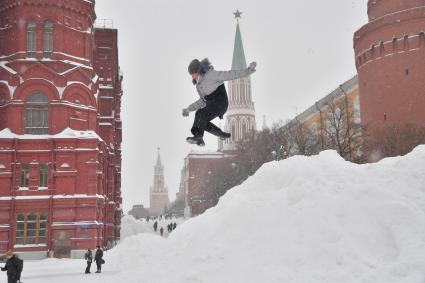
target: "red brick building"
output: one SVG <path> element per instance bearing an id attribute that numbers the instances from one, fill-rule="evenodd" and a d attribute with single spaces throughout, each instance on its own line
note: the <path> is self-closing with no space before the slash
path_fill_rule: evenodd
<path id="1" fill-rule="evenodd" d="M 369 22 L 354 34 L 354 45 L 358 74 L 362 124 L 373 130 L 387 125 L 411 123 L 425 125 L 425 82 L 424 78 L 425 70 L 425 0 L 368 0 L 368 7 Z"/>
<path id="2" fill-rule="evenodd" d="M 58 257 L 78 257 L 88 248 L 112 246 L 119 237 L 121 210 L 121 128 L 120 109 L 122 77 L 118 63 L 117 31 L 106 24 L 95 29 L 94 22 L 96 18 L 94 0 L 26 0 L 22 1 L 0 0 L 0 254 L 11 248 L 26 258 L 41 258 L 50 255 Z"/>
<path id="3" fill-rule="evenodd" d="M 185 159 L 184 173 L 182 175 L 184 182 L 184 195 L 186 204 L 185 213 L 186 216 L 195 216 L 203 213 L 207 209 L 217 204 L 213 201 L 205 196 L 205 190 L 209 180 L 213 176 L 210 176 L 219 170 L 216 169 L 223 165 L 227 160 L 223 152 L 207 152 L 190 152 Z"/>

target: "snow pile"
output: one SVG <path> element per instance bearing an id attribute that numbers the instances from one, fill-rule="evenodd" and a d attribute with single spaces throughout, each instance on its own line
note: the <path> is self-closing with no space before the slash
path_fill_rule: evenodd
<path id="1" fill-rule="evenodd" d="M 121 220 L 121 238 L 122 240 L 134 235 L 137 235 L 143 233 L 151 233 L 154 231 L 153 230 L 152 226 L 153 222 L 140 221 L 136 219 L 133 216 L 129 215 L 125 215 Z"/>
<path id="2" fill-rule="evenodd" d="M 420 146 L 407 156 L 387 159 L 375 164 L 357 165 L 346 162 L 334 152 L 328 151 L 313 157 L 297 157 L 264 165 L 255 176 L 225 195 L 215 208 L 178 226 L 168 239 L 147 233 L 127 237 L 120 245 L 105 254 L 106 263 L 102 277 L 91 276 L 91 282 L 212 283 L 288 282 L 293 283 L 425 283 L 425 146 Z M 86 279 L 81 275 L 81 282 Z"/>
<path id="3" fill-rule="evenodd" d="M 361 166 L 344 161 L 335 152 L 327 151 L 315 157 L 294 157 L 285 161 L 267 164 L 253 177 L 224 196 L 216 207 L 182 225 L 166 240 L 150 235 L 142 235 L 129 238 L 109 255 L 118 257 L 127 270 L 118 276 L 128 282 L 322 282 L 330 283 L 351 282 L 373 283 L 410 282 L 424 283 L 425 279 L 425 146 L 421 146 L 408 156 L 386 159 L 378 163 Z"/>

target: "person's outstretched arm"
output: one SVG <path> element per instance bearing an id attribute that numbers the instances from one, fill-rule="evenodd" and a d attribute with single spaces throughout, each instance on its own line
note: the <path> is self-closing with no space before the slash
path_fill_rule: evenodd
<path id="1" fill-rule="evenodd" d="M 185 109 L 189 111 L 189 112 L 196 111 L 205 107 L 206 105 L 206 103 L 204 99 L 200 98 L 200 99 L 189 105 L 188 108 Z"/>
<path id="2" fill-rule="evenodd" d="M 256 71 L 256 63 L 252 62 L 248 68 L 240 70 L 222 71 L 209 70 L 209 74 L 210 78 L 217 81 L 227 81 L 234 80 L 236 79 L 245 77 L 250 75 Z"/>

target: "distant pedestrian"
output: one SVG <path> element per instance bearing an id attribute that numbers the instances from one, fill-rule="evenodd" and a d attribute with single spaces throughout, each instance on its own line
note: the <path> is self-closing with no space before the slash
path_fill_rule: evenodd
<path id="1" fill-rule="evenodd" d="M 9 250 L 6 254 L 7 261 L 6 262 L 5 266 L 0 269 L 3 271 L 7 271 L 8 283 L 17 283 L 19 271 L 19 265 L 20 267 L 19 259 L 15 256 L 11 250 Z"/>
<path id="2" fill-rule="evenodd" d="M 87 262 L 87 266 L 85 272 L 87 274 L 91 273 L 90 270 L 93 259 L 92 251 L 89 248 L 85 254 L 85 259 Z"/>
<path id="3" fill-rule="evenodd" d="M 103 259 L 103 250 L 99 247 L 101 246 L 97 246 L 97 251 L 96 249 L 95 257 L 94 259 L 96 263 L 97 269 L 96 273 L 101 273 L 101 269 L 102 263 L 103 265 L 105 261 Z"/>
<path id="4" fill-rule="evenodd" d="M 164 230 L 162 226 L 160 229 L 160 235 L 163 236 L 163 232 Z"/>
<path id="5" fill-rule="evenodd" d="M 175 230 L 177 226 L 177 223 L 174 223 L 173 226 L 173 230 Z"/>
<path id="6" fill-rule="evenodd" d="M 158 227 L 158 223 L 156 220 L 153 225 L 154 231 L 156 232 Z"/>

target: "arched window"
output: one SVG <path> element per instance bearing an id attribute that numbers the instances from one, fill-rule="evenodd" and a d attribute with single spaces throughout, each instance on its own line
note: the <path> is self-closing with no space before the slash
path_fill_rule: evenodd
<path id="1" fill-rule="evenodd" d="M 35 57 L 36 51 L 36 23 L 32 21 L 29 21 L 27 24 L 27 56 L 30 57 Z"/>
<path id="2" fill-rule="evenodd" d="M 48 134 L 49 127 L 49 123 L 48 98 L 47 96 L 41 93 L 34 93 L 28 98 L 26 105 L 26 133 L 29 134 L 39 135 L 44 134 Z"/>
<path id="3" fill-rule="evenodd" d="M 48 21 L 46 21 L 44 25 L 44 57 L 46 58 L 50 58 L 53 51 L 53 26 L 52 22 Z"/>

